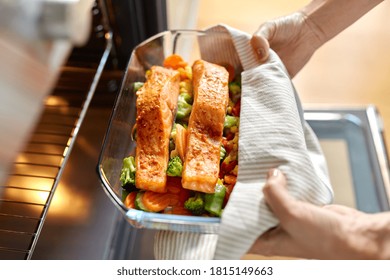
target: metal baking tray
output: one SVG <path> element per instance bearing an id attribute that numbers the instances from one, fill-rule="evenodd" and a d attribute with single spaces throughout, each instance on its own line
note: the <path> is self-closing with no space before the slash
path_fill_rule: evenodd
<path id="1" fill-rule="evenodd" d="M 367 213 L 375 213 L 390 210 L 390 185 L 388 155 L 385 143 L 383 129 L 383 122 L 379 113 L 375 106 L 371 105 L 366 107 L 333 108 L 311 109 L 305 110 L 305 118 L 319 139 L 321 144 L 326 143 L 329 147 L 324 153 L 330 168 L 330 175 L 331 179 L 336 178 L 332 183 L 335 194 L 336 204 L 338 198 L 342 198 L 341 196 L 347 195 L 348 199 L 337 202 L 352 207 Z M 336 143 L 345 143 L 345 153 L 338 149 Z M 340 164 L 343 160 L 344 156 L 349 164 L 340 170 Z M 340 179 L 344 178 L 348 178 L 351 183 L 351 189 L 348 194 L 348 182 Z M 352 201 L 351 205 L 342 202 Z"/>
<path id="2" fill-rule="evenodd" d="M 213 63 L 221 63 L 221 56 L 212 54 L 215 50 L 213 43 L 218 42 L 232 43 L 230 36 L 226 33 L 214 31 L 209 32 L 186 30 L 176 30 L 160 33 L 137 46 L 132 53 L 112 114 L 101 152 L 98 165 L 98 174 L 105 190 L 113 202 L 125 216 L 128 222 L 134 227 L 164 230 L 199 232 L 208 233 L 216 233 L 220 222 L 220 218 L 176 215 L 144 212 L 136 209 L 128 209 L 122 201 L 121 196 L 120 174 L 123 158 L 135 152 L 135 142 L 131 140 L 131 131 L 135 122 L 136 112 L 135 104 L 136 98 L 133 88 L 134 82 L 144 81 L 145 71 L 153 65 L 162 65 L 164 58 L 174 53 L 179 54 L 190 64 L 197 59 L 201 58 Z M 237 56 L 229 56 L 227 63 L 233 64 L 238 72 L 242 69 Z"/>

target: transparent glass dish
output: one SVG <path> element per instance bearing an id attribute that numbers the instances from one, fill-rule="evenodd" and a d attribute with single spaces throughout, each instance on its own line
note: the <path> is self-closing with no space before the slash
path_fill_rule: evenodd
<path id="1" fill-rule="evenodd" d="M 220 63 L 225 62 L 234 66 L 236 71 L 241 71 L 241 67 L 237 53 L 224 53 L 219 46 L 226 44 L 233 44 L 231 38 L 227 33 L 214 31 L 210 32 L 189 30 L 173 30 L 158 34 L 137 46 L 132 53 L 112 114 L 99 159 L 98 168 L 98 173 L 104 188 L 110 198 L 125 216 L 129 223 L 134 227 L 164 230 L 185 231 L 208 233 L 216 233 L 220 222 L 220 218 L 176 215 L 146 212 L 134 209 L 128 209 L 122 201 L 121 184 L 119 179 L 123 158 L 134 153 L 136 143 L 132 141 L 131 134 L 136 115 L 136 96 L 133 89 L 134 82 L 145 81 L 145 71 L 154 65 L 161 65 L 166 57 L 174 53 L 181 55 L 190 65 L 197 59 L 201 58 L 213 63 Z"/>

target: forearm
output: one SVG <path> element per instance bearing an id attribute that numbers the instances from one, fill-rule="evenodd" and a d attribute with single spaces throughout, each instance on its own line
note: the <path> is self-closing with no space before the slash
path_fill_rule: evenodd
<path id="1" fill-rule="evenodd" d="M 308 23 L 318 37 L 321 44 L 323 44 L 338 34 L 352 24 L 369 11 L 384 0 L 313 0 L 301 10 L 307 17 Z"/>
<path id="2" fill-rule="evenodd" d="M 345 235 L 347 239 L 345 243 L 347 246 L 346 251 L 351 252 L 351 256 L 355 256 L 361 259 L 390 259 L 390 211 L 377 214 L 366 214 L 358 219 L 351 219 L 349 225 L 347 222 Z"/>
<path id="3" fill-rule="evenodd" d="M 373 229 L 376 233 L 377 243 L 379 248 L 379 257 L 377 258 L 384 259 L 390 259 L 390 212 L 382 212 L 384 213 L 376 214 L 375 216 L 372 222 L 373 222 Z"/>

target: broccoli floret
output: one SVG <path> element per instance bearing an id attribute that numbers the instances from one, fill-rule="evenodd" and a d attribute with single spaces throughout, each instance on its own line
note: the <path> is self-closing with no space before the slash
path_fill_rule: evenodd
<path id="1" fill-rule="evenodd" d="M 204 213 L 205 209 L 204 193 L 197 192 L 196 191 L 195 196 L 189 198 L 185 201 L 184 206 L 187 210 L 191 211 L 194 215 L 201 215 Z"/>
<path id="2" fill-rule="evenodd" d="M 225 117 L 224 125 L 224 129 L 230 128 L 234 126 L 237 126 L 239 122 L 239 117 L 227 115 Z"/>
<path id="3" fill-rule="evenodd" d="M 168 163 L 167 174 L 168 176 L 175 177 L 180 177 L 182 173 L 183 165 L 181 160 L 179 156 L 174 156 L 176 157 L 171 158 Z"/>
<path id="4" fill-rule="evenodd" d="M 135 164 L 135 160 L 133 156 L 130 156 L 123 159 L 123 163 L 121 173 L 120 180 L 122 184 L 122 188 L 123 187 L 127 185 L 135 185 L 135 175 L 136 169 Z"/>
<path id="5" fill-rule="evenodd" d="M 181 94 L 180 94 L 178 98 L 177 109 L 176 119 L 181 120 L 182 120 L 189 117 L 190 113 L 191 113 L 192 107 L 191 102 L 192 104 L 192 98 L 189 94 L 185 93 Z"/>

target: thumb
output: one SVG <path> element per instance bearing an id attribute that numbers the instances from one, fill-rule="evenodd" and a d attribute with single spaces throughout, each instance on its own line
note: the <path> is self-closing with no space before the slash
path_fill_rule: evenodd
<path id="1" fill-rule="evenodd" d="M 259 28 L 253 35 L 251 39 L 251 43 L 252 47 L 256 53 L 260 61 L 263 62 L 267 60 L 269 55 L 269 50 L 270 46 L 269 41 L 273 36 L 275 29 L 274 25 L 270 23 L 263 23 Z"/>
<path id="2" fill-rule="evenodd" d="M 263 188 L 264 197 L 268 205 L 279 220 L 283 224 L 284 220 L 288 220 L 289 211 L 294 208 L 295 199 L 290 196 L 287 190 L 287 184 L 285 176 L 283 175 L 281 171 L 277 169 L 274 169 L 269 172 L 267 180 Z"/>

